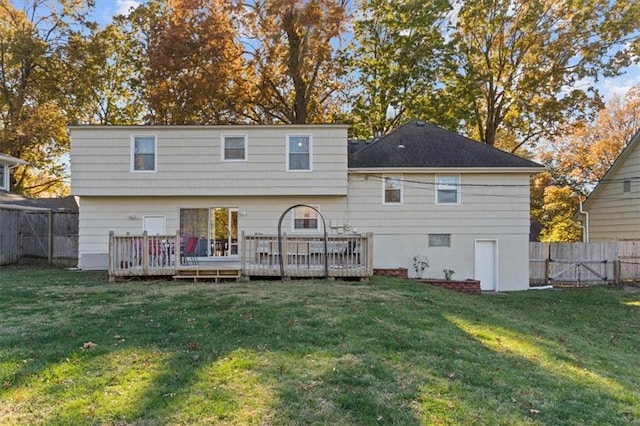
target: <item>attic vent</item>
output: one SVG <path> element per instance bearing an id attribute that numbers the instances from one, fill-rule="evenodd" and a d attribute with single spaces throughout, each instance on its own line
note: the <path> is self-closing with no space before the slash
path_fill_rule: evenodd
<path id="1" fill-rule="evenodd" d="M 400 144 L 399 143 L 398 148 L 402 149 L 406 147 L 405 146 L 404 144 Z"/>
<path id="2" fill-rule="evenodd" d="M 419 120 L 415 122 L 416 126 L 421 127 L 423 127 L 427 124 L 423 121 Z"/>

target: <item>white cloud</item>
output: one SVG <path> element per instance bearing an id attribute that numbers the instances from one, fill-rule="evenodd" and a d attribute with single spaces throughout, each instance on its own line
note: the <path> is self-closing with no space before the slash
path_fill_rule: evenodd
<path id="1" fill-rule="evenodd" d="M 128 15 L 131 11 L 144 2 L 144 0 L 96 0 L 96 14 L 102 22 L 106 23 L 111 22 L 114 16 L 119 15 Z"/>
<path id="2" fill-rule="evenodd" d="M 629 66 L 624 74 L 616 78 L 604 79 L 601 84 L 600 89 L 605 99 L 608 100 L 615 95 L 623 98 L 630 88 L 636 85 L 640 82 L 640 65 L 636 65 Z"/>
<path id="3" fill-rule="evenodd" d="M 119 14 L 128 15 L 132 9 L 134 9 L 141 4 L 139 1 L 131 0 L 116 0 L 116 10 L 115 14 Z"/>

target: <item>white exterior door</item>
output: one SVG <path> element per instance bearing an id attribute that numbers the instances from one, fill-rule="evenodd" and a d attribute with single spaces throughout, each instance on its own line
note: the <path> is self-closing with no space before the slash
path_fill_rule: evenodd
<path id="1" fill-rule="evenodd" d="M 148 235 L 166 235 L 166 216 L 143 216 L 143 231 L 146 231 Z"/>
<path id="2" fill-rule="evenodd" d="M 497 268 L 498 263 L 497 254 L 497 241 L 493 240 L 476 240 L 475 245 L 475 279 L 481 281 L 481 290 L 486 291 L 497 291 L 497 277 L 498 279 Z"/>

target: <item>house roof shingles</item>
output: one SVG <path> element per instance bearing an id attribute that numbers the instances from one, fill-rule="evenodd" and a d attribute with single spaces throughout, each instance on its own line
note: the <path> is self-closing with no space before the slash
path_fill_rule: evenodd
<path id="1" fill-rule="evenodd" d="M 360 145 L 358 150 L 353 149 L 349 159 L 349 168 L 506 168 L 530 168 L 543 169 L 541 165 L 529 160 L 524 159 L 420 120 L 414 119 L 378 140 Z"/>

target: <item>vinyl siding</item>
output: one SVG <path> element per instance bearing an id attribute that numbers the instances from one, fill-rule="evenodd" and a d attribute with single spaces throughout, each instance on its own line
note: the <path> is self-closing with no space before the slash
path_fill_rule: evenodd
<path id="1" fill-rule="evenodd" d="M 601 183 L 596 196 L 592 198 L 586 206 L 589 214 L 589 241 L 604 241 L 620 239 L 640 239 L 640 178 L 640 153 L 637 143 L 633 150 L 616 169 L 613 173 L 609 173 L 605 183 Z M 623 182 L 626 178 L 631 180 L 630 192 L 623 193 Z"/>
<path id="2" fill-rule="evenodd" d="M 181 196 L 346 195 L 347 189 L 347 126 L 318 125 L 314 126 L 181 126 L 71 127 L 71 148 L 72 194 L 79 196 Z M 287 135 L 299 135 L 310 135 L 312 139 L 312 172 L 286 172 L 286 151 Z M 153 172 L 131 172 L 131 137 L 142 135 L 157 135 L 157 170 Z M 223 135 L 247 135 L 248 161 L 221 161 L 221 137 Z"/>
<path id="3" fill-rule="evenodd" d="M 351 217 L 358 218 L 358 226 L 378 235 L 393 234 L 411 235 L 417 232 L 425 234 L 447 229 L 447 233 L 466 234 L 491 233 L 496 234 L 529 234 L 529 177 L 525 174 L 460 174 L 461 189 L 460 204 L 452 205 L 435 205 L 435 174 L 404 174 L 403 194 L 404 203 L 400 205 L 382 205 L 382 186 L 380 175 L 351 175 L 350 177 L 349 204 L 349 213 Z"/>

